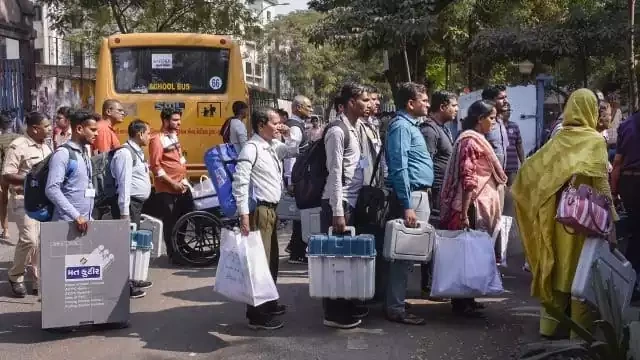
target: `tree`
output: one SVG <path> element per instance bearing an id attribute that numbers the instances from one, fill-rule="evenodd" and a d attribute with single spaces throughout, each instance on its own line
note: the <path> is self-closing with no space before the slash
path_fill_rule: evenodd
<path id="1" fill-rule="evenodd" d="M 372 57 L 365 61 L 359 60 L 357 52 L 351 48 L 337 46 L 329 43 L 317 46 L 309 42 L 309 31 L 324 19 L 324 15 L 314 11 L 298 11 L 278 18 L 265 29 L 264 42 L 268 44 L 273 44 L 275 49 L 272 53 L 273 58 L 291 85 L 293 93 L 306 95 L 315 102 L 330 104 L 333 96 L 342 84 L 347 81 L 353 81 L 380 86 L 377 75 L 382 74 L 382 56 Z"/>
<path id="2" fill-rule="evenodd" d="M 419 82 L 426 82 L 427 61 L 424 50 L 425 45 L 437 29 L 437 15 L 456 0 L 398 0 L 394 1 L 382 0 L 313 0 L 308 3 L 311 8 L 327 14 L 311 31 L 311 41 L 317 44 L 337 44 L 356 48 L 360 56 L 366 58 L 377 52 L 387 50 L 389 55 L 389 69 L 385 74 L 388 82 L 394 88 L 396 83 L 410 79 Z"/>
<path id="3" fill-rule="evenodd" d="M 251 12 L 242 0 L 40 0 L 40 2 L 49 6 L 53 10 L 49 15 L 53 28 L 63 33 L 67 33 L 71 30 L 80 28 L 89 33 L 97 33 L 102 36 L 118 33 L 147 32 L 191 32 L 241 35 L 244 23 L 250 23 L 253 19 Z"/>

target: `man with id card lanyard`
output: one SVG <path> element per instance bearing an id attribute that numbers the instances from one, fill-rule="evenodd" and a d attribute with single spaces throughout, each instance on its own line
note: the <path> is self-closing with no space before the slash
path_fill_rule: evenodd
<path id="1" fill-rule="evenodd" d="M 70 114 L 70 120 L 72 132 L 70 140 L 62 146 L 58 147 L 50 159 L 49 171 L 45 193 L 54 206 L 52 221 L 74 221 L 80 233 L 87 233 L 88 223 L 91 219 L 92 211 L 94 205 L 95 191 L 91 180 L 92 174 L 90 155 L 87 150 L 87 145 L 92 145 L 96 137 L 98 130 L 96 119 L 92 113 L 84 111 L 78 111 Z M 74 152 L 73 157 L 70 152 Z"/>
<path id="2" fill-rule="evenodd" d="M 179 249 L 175 248 L 171 237 L 175 223 L 179 217 L 192 210 L 193 202 L 187 178 L 186 161 L 178 137 L 178 133 L 180 129 L 182 113 L 178 109 L 166 108 L 161 111 L 162 128 L 160 132 L 151 135 L 149 146 L 150 169 L 155 177 L 154 185 L 157 199 L 154 203 L 158 216 L 163 222 L 164 240 L 168 256 L 175 265 L 186 265 L 185 261 L 175 254 Z"/>
<path id="3" fill-rule="evenodd" d="M 116 183 L 117 194 L 110 201 L 112 219 L 128 219 L 139 227 L 143 205 L 150 195 L 151 187 L 148 164 L 144 157 L 143 147 L 149 145 L 150 130 L 148 124 L 140 119 L 136 119 L 129 124 L 128 131 L 129 138 L 122 148 L 116 151 L 110 164 L 112 173 Z M 147 294 L 143 290 L 152 287 L 152 281 L 131 280 L 130 298 L 142 298 Z"/>

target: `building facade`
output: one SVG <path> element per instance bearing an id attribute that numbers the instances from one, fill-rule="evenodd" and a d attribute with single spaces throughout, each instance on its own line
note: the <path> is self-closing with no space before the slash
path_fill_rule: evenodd
<path id="1" fill-rule="evenodd" d="M 36 68 L 35 106 L 37 110 L 52 116 L 60 106 L 93 108 L 93 98 L 95 86 L 95 77 L 96 61 L 91 44 L 72 41 L 52 28 L 48 16 L 50 9 L 45 5 L 36 5 L 34 9 L 35 14 L 33 24 L 36 35 L 34 43 Z"/>
<path id="2" fill-rule="evenodd" d="M 35 34 L 32 28 L 34 13 L 33 5 L 30 0 L 1 0 L 0 5 L 0 80 L 0 112 L 14 119 L 14 123 L 17 128 L 21 123 L 25 112 L 32 109 L 32 95 L 31 90 L 35 76 L 33 61 L 34 52 L 33 45 Z"/>

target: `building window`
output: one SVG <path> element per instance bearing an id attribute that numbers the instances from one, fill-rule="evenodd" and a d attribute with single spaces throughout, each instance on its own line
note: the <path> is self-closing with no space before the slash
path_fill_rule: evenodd
<path id="1" fill-rule="evenodd" d="M 35 58 L 35 62 L 38 63 L 43 64 L 44 62 L 44 58 L 43 49 L 36 49 L 34 54 Z"/>
<path id="2" fill-rule="evenodd" d="M 34 17 L 34 21 L 42 21 L 42 7 L 38 5 L 36 5 L 35 7 L 34 5 L 34 10 L 35 14 Z"/>
<path id="3" fill-rule="evenodd" d="M 269 11 L 266 12 L 266 17 L 267 21 L 271 21 L 271 12 Z"/>
<path id="4" fill-rule="evenodd" d="M 247 75 L 251 75 L 253 74 L 252 63 L 248 62 L 246 62 L 245 65 L 245 74 Z"/>
<path id="5" fill-rule="evenodd" d="M 0 59 L 6 59 L 7 57 L 7 51 L 6 42 L 6 38 L 0 36 Z"/>
<path id="6" fill-rule="evenodd" d="M 255 67 L 255 74 L 253 74 L 257 77 L 262 77 L 263 73 L 262 72 L 262 64 L 256 64 Z"/>

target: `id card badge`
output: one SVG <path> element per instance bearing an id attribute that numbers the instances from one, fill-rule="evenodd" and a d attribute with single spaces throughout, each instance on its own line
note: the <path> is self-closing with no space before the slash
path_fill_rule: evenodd
<path id="1" fill-rule="evenodd" d="M 186 159 L 183 154 L 180 158 L 180 162 L 183 166 L 184 165 L 188 162 L 187 161 Z"/>
<path id="2" fill-rule="evenodd" d="M 359 168 L 364 169 L 368 168 L 369 167 L 369 163 L 368 158 L 364 157 L 360 157 L 362 158 L 359 161 Z"/>
<path id="3" fill-rule="evenodd" d="M 94 198 L 96 194 L 96 192 L 94 188 L 87 188 L 85 191 L 85 197 L 88 198 Z"/>

